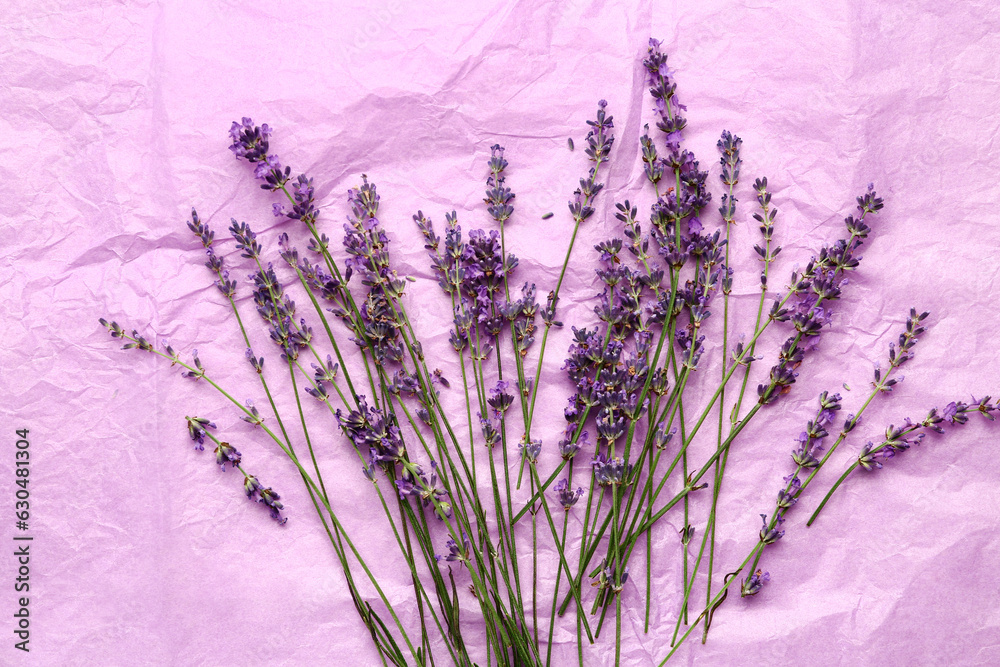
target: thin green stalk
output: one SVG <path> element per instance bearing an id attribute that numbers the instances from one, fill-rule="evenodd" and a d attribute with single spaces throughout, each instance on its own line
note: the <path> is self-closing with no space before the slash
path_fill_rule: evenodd
<path id="1" fill-rule="evenodd" d="M 530 442 L 530 428 L 532 424 L 544 356 L 546 348 L 547 340 L 551 325 L 547 321 L 532 386 L 532 397 L 527 422 L 528 427 L 525 436 Z M 551 300 L 554 315 L 559 293 L 575 243 L 578 231 L 583 218 L 577 216 L 569 244 L 555 289 L 552 293 Z M 595 183 L 601 165 L 605 160 L 603 156 L 598 156 L 593 167 L 593 178 Z M 582 206 L 587 207 L 592 200 L 594 195 L 588 193 L 584 198 Z M 540 489 L 540 493 L 545 489 Z"/>

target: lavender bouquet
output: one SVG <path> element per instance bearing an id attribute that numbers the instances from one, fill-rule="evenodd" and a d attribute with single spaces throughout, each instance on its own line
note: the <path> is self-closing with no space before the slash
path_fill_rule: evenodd
<path id="1" fill-rule="evenodd" d="M 280 525 L 289 520 L 288 494 L 266 486 L 267 474 L 244 463 L 242 452 L 265 443 L 280 450 L 295 468 L 343 573 L 352 603 L 383 664 L 551 665 L 557 628 L 572 635 L 580 665 L 591 644 L 612 646 L 616 665 L 622 661 L 623 615 L 638 614 L 646 631 L 663 623 L 653 604 L 672 610 L 673 630 L 659 650 L 664 664 L 695 631 L 705 642 L 724 602 L 737 590 L 743 597 L 758 595 L 770 578 L 761 565 L 765 550 L 783 538 L 785 520 L 834 452 L 862 423 L 868 405 L 892 393 L 927 326 L 929 314 L 915 308 L 890 323 L 900 329 L 863 400 L 824 390 L 803 429 L 782 422 L 775 408 L 809 370 L 811 358 L 856 270 L 884 203 L 871 184 L 859 194 L 836 239 L 803 257 L 789 275 L 776 274 L 783 224 L 766 176 L 754 178 L 752 210 L 740 203 L 743 140 L 727 130 L 718 139 L 719 182 L 715 182 L 684 143 L 686 110 L 661 45 L 652 39 L 641 63 L 653 108 L 642 134 L 631 146 L 617 135 L 611 104 L 600 100 L 582 140 L 565 145 L 581 162 L 578 188 L 566 194 L 572 229 L 557 276 L 534 278 L 509 249 L 510 235 L 542 235 L 522 218 L 509 178 L 517 169 L 516 157 L 496 143 L 481 166 L 483 202 L 477 211 L 414 212 L 406 241 L 391 241 L 374 170 L 349 189 L 342 241 L 314 184 L 322 175 L 296 172 L 272 151 L 272 128 L 245 118 L 231 125 L 230 150 L 269 195 L 278 238 L 266 240 L 260 222 L 231 221 L 227 229 L 238 253 L 223 251 L 217 223 L 192 211 L 187 227 L 244 342 L 237 358 L 260 383 L 253 398 L 238 397 L 220 383 L 195 351 L 180 351 L 151 334 L 101 318 L 101 324 L 127 348 L 156 355 L 179 367 L 196 395 L 215 390 L 258 434 L 217 429 L 215 412 L 185 415 L 184 424 L 198 451 L 210 447 L 219 466 L 239 471 L 245 496 L 260 503 Z M 744 449 L 772 457 L 773 446 L 746 438 L 751 422 L 788 441 L 791 467 L 751 538 L 742 563 L 718 562 L 720 504 L 733 451 Z M 866 444 L 815 511 L 859 468 L 870 471 L 946 425 L 965 423 L 972 411 L 992 420 L 998 406 L 990 396 L 968 402 L 955 398 L 918 421 L 889 427 L 881 444 Z M 337 487 L 366 484 L 385 531 L 385 554 L 363 553 L 345 527 Z M 563 314 L 566 271 L 581 264 L 595 269 L 592 317 L 570 322 Z M 447 333 L 422 329 L 409 287 L 429 278 L 438 284 L 437 303 L 451 315 Z M 413 595 L 405 601 L 386 593 L 373 563 L 393 558 Z M 642 181 L 611 190 L 609 165 L 634 159 L 641 162 Z M 356 458 L 356 475 L 324 466 L 324 449 L 348 446 Z M 422 244 L 428 263 L 408 273 L 396 259 L 398 243 Z M 669 519 L 680 525 L 672 553 L 659 553 L 654 537 Z M 735 247 L 733 229 L 751 218 L 760 235 L 753 248 Z M 564 419 L 558 426 L 537 419 L 536 407 L 565 400 Z M 733 256 L 752 252 L 760 259 L 760 273 L 737 273 Z M 737 319 L 734 291 L 755 299 L 752 322 Z M 577 242 L 582 228 L 599 228 L 606 238 L 588 248 Z M 663 571 L 679 574 L 668 591 L 653 583 Z M 564 359 L 559 375 L 546 371 L 553 354 Z M 551 349 L 568 328 L 569 349 Z"/>

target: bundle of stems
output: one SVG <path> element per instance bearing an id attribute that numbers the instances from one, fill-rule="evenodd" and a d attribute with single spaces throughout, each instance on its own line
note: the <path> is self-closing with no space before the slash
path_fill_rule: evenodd
<path id="1" fill-rule="evenodd" d="M 845 218 L 845 237 L 820 249 L 777 290 L 771 266 L 782 249 L 773 243 L 777 212 L 765 177 L 753 182 L 761 241 L 753 248 L 762 263 L 753 329 L 732 337 L 732 226 L 737 223 L 742 140 L 727 130 L 718 141 L 723 191 L 717 219 L 709 211 L 708 174 L 682 145 L 686 121 L 661 44 L 652 39 L 643 61 L 659 134 L 646 127 L 638 147 L 652 197 L 648 226 L 640 223 L 639 207 L 628 200 L 613 203 L 615 235 L 595 246 L 601 288 L 594 327 L 575 328 L 564 369 L 573 385 L 556 468 L 545 475 L 538 469 L 542 442 L 535 416 L 551 330 L 562 326 L 556 310 L 582 225 L 593 224 L 615 140 L 613 119 L 603 99 L 589 124 L 584 154 L 591 165 L 567 205 L 574 224 L 558 278 L 540 305 L 535 284 L 517 278 L 518 259 L 507 251 L 507 229 L 516 219 L 504 148 L 494 144 L 487 160 L 484 204 L 492 227 L 463 232 L 456 211 L 446 213 L 442 238 L 422 210 L 412 216 L 453 319 L 449 338 L 461 376 L 448 379 L 434 363 L 408 313 L 411 277 L 398 275 L 379 212 L 381 196 L 366 175 L 347 195 L 349 210 L 341 256 L 323 231 L 312 178 L 283 165 L 270 148 L 271 129 L 246 118 L 232 124 L 230 148 L 274 197 L 273 215 L 292 221 L 295 236 L 308 242 L 303 252 L 287 232 L 279 235 L 277 252 L 264 247 L 248 223 L 233 220 L 229 231 L 251 276 L 252 301 L 280 360 L 268 362 L 254 349 L 227 260 L 218 253 L 215 231 L 193 211 L 188 225 L 208 257 L 207 264 L 235 322 L 270 412 L 266 418 L 251 400 L 241 401 L 216 381 L 193 350 L 190 363 L 173 349 L 102 319 L 112 336 L 181 367 L 185 377 L 212 387 L 279 448 L 296 468 L 344 573 L 349 595 L 384 664 L 551 665 L 557 615 L 575 610 L 578 661 L 601 634 L 609 610 L 615 610 L 615 664 L 621 661 L 623 592 L 630 582 L 644 594 L 645 631 L 650 629 L 655 569 L 652 531 L 670 511 L 682 512 L 681 570 L 670 656 L 700 626 L 703 640 L 733 581 L 749 565 L 740 594 L 755 595 L 769 576 L 757 568 L 765 547 L 781 538 L 784 517 L 878 394 L 891 392 L 897 368 L 909 359 L 927 313 L 912 311 L 885 373 L 877 369 L 871 395 L 845 423 L 834 445 L 818 457 L 842 397 L 825 393 L 791 456 L 796 464 L 748 557 L 718 585 L 715 530 L 730 452 L 753 419 L 791 390 L 847 282 L 883 202 L 871 186 L 857 198 L 857 213 Z M 335 430 L 349 443 L 384 515 L 413 592 L 414 622 L 391 602 L 341 520 L 323 474 L 319 446 Z M 210 416 L 186 416 L 186 429 L 198 448 L 214 442 L 217 463 L 240 470 L 247 496 L 264 504 L 279 523 L 287 520 L 279 495 L 243 468 L 242 453 L 219 436 Z M 935 428 L 941 419 L 934 410 L 922 424 L 887 431 L 886 444 L 868 447 L 830 492 L 859 466 L 869 468 L 903 447 L 913 428 Z M 789 329 L 775 361 L 754 394 L 748 390 L 763 334 L 773 326 Z M 720 372 L 701 376 L 708 319 L 721 303 Z M 552 544 L 557 562 L 553 589 L 539 592 L 539 555 L 542 542 Z M 699 533 L 688 498 L 692 493 L 710 487 L 708 514 Z M 988 417 L 995 408 L 988 397 L 977 407 L 952 403 L 944 414 L 953 421 L 976 408 Z M 714 445 L 704 461 L 691 460 L 695 438 L 711 429 Z M 692 623 L 688 611 L 703 571 L 705 607 Z M 464 401 L 462 414 L 448 414 L 440 392 L 457 392 Z M 645 554 L 643 582 L 629 576 L 636 548 Z M 307 418 L 306 399 L 323 404 L 323 422 Z M 469 632 L 467 589 L 476 603 L 474 642 Z M 300 313 L 287 290 L 304 293 L 309 305 Z M 569 535 L 570 513 L 582 514 L 580 534 Z M 284 403 L 275 396 L 278 381 L 294 400 Z M 710 397 L 700 405 L 691 398 L 693 386 Z M 582 453 L 590 458 L 583 470 L 575 463 Z"/>

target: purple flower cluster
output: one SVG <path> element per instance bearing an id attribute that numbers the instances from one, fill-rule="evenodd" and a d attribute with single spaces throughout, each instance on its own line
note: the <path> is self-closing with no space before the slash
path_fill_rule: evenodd
<path id="1" fill-rule="evenodd" d="M 396 488 L 402 498 L 414 496 L 420 499 L 424 505 L 433 504 L 437 518 L 445 518 L 450 510 L 447 492 L 437 486 L 437 464 L 431 460 L 431 474 L 426 474 L 419 465 L 410 462 L 406 455 L 406 449 L 395 416 L 369 406 L 364 396 L 357 396 L 358 410 L 349 410 L 346 416 L 342 410 L 336 410 L 337 423 L 366 462 L 362 470 L 369 479 L 375 481 L 375 464 L 380 464 L 388 471 L 398 469 L 399 477 L 396 481 Z M 323 373 L 331 372 L 329 364 Z"/>
<path id="2" fill-rule="evenodd" d="M 226 463 L 230 463 L 231 467 L 235 468 L 241 463 L 241 454 L 232 446 L 228 443 L 224 442 L 219 442 L 215 450 L 216 457 L 216 461 L 224 470 Z"/>
<path id="3" fill-rule="evenodd" d="M 375 481 L 375 464 L 381 464 L 386 471 L 396 471 L 399 475 L 395 482 L 400 497 L 413 496 L 420 499 L 424 505 L 434 504 L 436 517 L 443 519 L 451 512 L 447 492 L 438 486 L 437 464 L 431 461 L 431 474 L 426 474 L 421 467 L 408 460 L 402 436 L 394 415 L 388 415 L 379 409 L 369 407 L 364 396 L 357 396 L 358 409 L 345 413 L 338 409 L 335 414 L 340 427 L 366 462 L 362 469 L 369 480 Z M 396 477 L 396 472 L 392 472 L 391 477 Z"/>
<path id="4" fill-rule="evenodd" d="M 244 117 L 241 122 L 233 122 L 229 132 L 232 143 L 229 148 L 237 158 L 242 158 L 251 163 L 255 163 L 255 177 L 265 182 L 261 185 L 262 189 L 273 191 L 283 188 L 290 179 L 290 167 L 283 167 L 277 157 L 268 153 L 269 145 L 268 140 L 272 131 L 268 125 L 255 126 L 251 118 Z"/>
<path id="5" fill-rule="evenodd" d="M 510 188 L 504 187 L 505 178 L 502 174 L 508 165 L 507 160 L 503 157 L 504 148 L 497 144 L 491 147 L 491 156 L 489 162 L 490 175 L 487 180 L 487 187 L 485 201 L 489 215 L 501 226 L 510 218 L 514 211 L 511 202 L 515 197 Z"/>
<path id="6" fill-rule="evenodd" d="M 720 159 L 721 167 L 720 179 L 724 185 L 731 189 L 738 183 L 742 161 L 740 155 L 742 144 L 742 139 L 728 131 L 723 131 L 717 146 L 722 155 Z M 725 192 L 722 196 L 719 211 L 722 218 L 727 221 L 732 221 L 735 217 L 737 199 Z"/>
<path id="7" fill-rule="evenodd" d="M 190 437 L 195 443 L 195 450 L 204 451 L 204 441 L 207 434 L 206 429 L 217 429 L 216 425 L 206 418 L 194 417 L 185 417 L 188 427 L 188 432 Z"/>
<path id="8" fill-rule="evenodd" d="M 682 131 L 687 123 L 679 113 L 686 108 L 677 101 L 675 83 L 658 41 L 650 40 L 645 66 L 655 112 L 660 116 L 656 126 L 665 133 L 666 154 L 662 157 L 647 131 L 640 139 L 646 177 L 654 185 L 657 195 L 651 214 L 651 235 L 666 266 L 676 272 L 693 259 L 695 277 L 683 284 L 678 283 L 676 292 L 657 289 L 658 301 L 653 311 L 657 322 L 666 323 L 682 312 L 687 311 L 686 325 L 676 327 L 674 342 L 679 347 L 679 360 L 692 370 L 696 368 L 703 352 L 704 337 L 699 334 L 703 322 L 711 315 L 710 303 L 720 288 L 728 292 L 731 287 L 731 271 L 724 261 L 725 242 L 718 231 L 706 233 L 699 215 L 712 198 L 706 187 L 707 172 L 699 170 L 699 164 L 692 153 L 681 148 Z M 722 152 L 723 182 L 734 185 L 738 180 L 741 161 L 739 154 L 742 140 L 725 131 L 718 145 Z M 645 264 L 649 256 L 648 242 L 635 222 L 635 212 L 626 202 L 618 217 L 625 222 L 627 235 L 632 242 L 632 252 Z M 719 210 L 726 221 L 735 213 L 735 199 L 726 195 Z M 657 286 L 664 273 L 655 268 L 648 271 Z M 668 186 L 661 192 L 661 184 Z"/>
<path id="9" fill-rule="evenodd" d="M 236 281 L 229 278 L 229 271 L 225 268 L 223 259 L 217 255 L 213 247 L 215 233 L 199 218 L 196 210 L 192 208 L 191 215 L 192 220 L 186 224 L 199 239 L 205 249 L 208 259 L 205 264 L 216 276 L 216 286 L 225 297 L 230 298 L 235 297 L 236 287 Z"/>
<path id="10" fill-rule="evenodd" d="M 462 231 L 454 211 L 446 215 L 446 227 L 443 247 L 430 219 L 419 210 L 412 218 L 425 239 L 425 246 L 431 259 L 431 267 L 442 289 L 452 296 L 455 310 L 454 326 L 450 339 L 456 352 L 470 347 L 473 359 L 485 360 L 493 350 L 500 332 L 506 327 L 513 325 L 515 350 L 523 359 L 534 340 L 535 318 L 539 310 L 535 286 L 525 283 L 521 289 L 521 298 L 514 300 L 508 299 L 507 286 L 519 260 L 511 253 L 503 253 L 499 231 L 474 229 L 469 232 L 468 241 L 463 241 Z M 502 226 L 513 213 L 512 201 L 515 195 L 505 186 L 503 173 L 508 164 L 502 146 L 494 145 L 491 150 L 485 202 L 490 216 Z"/>
<path id="11" fill-rule="evenodd" d="M 424 506 L 433 505 L 435 510 L 435 515 L 442 520 L 449 516 L 451 508 L 446 491 L 438 487 L 437 482 L 437 462 L 431 461 L 432 471 L 428 476 L 419 465 L 408 464 L 402 468 L 401 478 L 396 481 L 396 486 L 401 498 L 412 496 L 419 499 Z"/>
<path id="12" fill-rule="evenodd" d="M 284 291 L 272 265 L 268 264 L 266 268 L 261 268 L 250 276 L 254 284 L 253 297 L 258 314 L 268 326 L 270 338 L 282 351 L 282 358 L 293 362 L 298 357 L 299 351 L 309 346 L 313 336 L 312 330 L 302 318 L 295 323 L 296 305 Z M 252 351 L 247 358 L 257 371 L 261 359 L 255 360 Z"/>
<path id="13" fill-rule="evenodd" d="M 598 453 L 592 461 L 594 476 L 596 483 L 601 486 L 619 486 L 625 483 L 631 475 L 633 468 L 631 464 L 626 465 L 622 457 L 606 457 Z"/>
<path id="14" fill-rule="evenodd" d="M 366 175 L 362 175 L 362 186 L 347 191 L 351 214 L 344 226 L 345 234 L 343 244 L 349 256 L 344 281 L 349 281 L 353 272 L 357 271 L 362 277 L 362 283 L 369 287 L 369 293 L 359 309 L 361 321 L 355 323 L 356 343 L 363 348 L 369 348 L 376 364 L 403 361 L 404 345 L 399 333 L 400 322 L 394 301 L 403 295 L 406 282 L 391 269 L 388 248 L 389 240 L 377 217 L 380 200 L 375 184 L 369 182 Z M 333 289 L 343 289 L 339 285 Z"/>
<path id="15" fill-rule="evenodd" d="M 462 286 L 466 300 L 466 311 L 470 313 L 480 328 L 480 334 L 484 334 L 491 340 L 495 340 L 507 320 L 504 314 L 506 307 L 506 298 L 503 287 L 505 282 L 518 264 L 517 258 L 510 253 L 504 258 L 501 248 L 499 232 L 495 230 L 487 231 L 474 229 L 469 232 L 468 241 L 465 245 L 462 260 L 464 275 Z"/>
<path id="16" fill-rule="evenodd" d="M 652 335 L 651 326 L 658 321 L 655 309 L 646 305 L 650 292 L 663 274 L 641 274 L 622 262 L 622 239 L 612 239 L 596 245 L 601 267 L 596 273 L 604 286 L 594 311 L 605 326 L 592 329 L 573 327 L 574 338 L 563 366 L 576 388 L 564 413 L 567 422 L 564 437 L 560 444 L 565 459 L 571 457 L 584 426 L 584 418 L 594 412 L 598 447 L 605 444 L 609 449 L 628 431 L 628 422 L 637 419 L 646 406 L 639 399 L 650 372 L 648 357 Z M 629 473 L 620 459 L 608 461 L 595 451 L 594 472 L 609 484 L 625 483 Z M 634 221 L 633 208 L 623 205 L 619 209 L 621 218 Z M 652 390 L 666 390 L 665 374 L 660 373 L 661 381 Z"/>
<path id="17" fill-rule="evenodd" d="M 257 496 L 257 502 L 262 503 L 269 508 L 271 517 L 283 525 L 288 521 L 287 517 L 280 516 L 280 511 L 284 509 L 283 505 L 280 501 L 281 496 L 275 492 L 269 487 L 263 487 L 255 476 L 251 475 L 246 475 L 244 482 L 244 490 L 248 498 L 253 499 Z"/>
<path id="18" fill-rule="evenodd" d="M 205 376 L 206 371 L 199 357 L 197 349 L 192 349 L 192 356 L 195 369 L 185 371 L 181 373 L 181 376 L 187 378 L 197 381 Z M 137 342 L 125 345 L 122 349 L 127 349 L 130 347 L 135 347 L 139 349 L 147 349 L 152 352 L 152 346 L 144 339 L 140 337 L 133 330 L 133 336 Z"/>
<path id="19" fill-rule="evenodd" d="M 813 469 L 820 465 L 819 457 L 823 449 L 822 441 L 829 435 L 827 428 L 834 421 L 836 414 L 841 408 L 841 395 L 824 392 L 819 395 L 819 407 L 814 418 L 807 422 L 806 427 L 795 440 L 800 444 L 792 451 L 792 457 L 797 467 L 793 473 L 784 478 L 785 486 L 779 490 L 776 500 L 774 514 L 769 522 L 766 514 L 760 514 L 763 523 L 759 533 L 759 540 L 762 547 L 775 543 L 783 537 L 784 532 L 781 527 L 785 520 L 785 515 L 796 503 L 802 488 L 802 483 L 797 474 L 805 469 Z M 741 593 L 743 597 L 755 595 L 769 579 L 769 575 L 759 570 L 743 582 Z"/>
<path id="20" fill-rule="evenodd" d="M 249 499 L 259 495 L 258 502 L 263 502 L 270 510 L 271 517 L 281 524 L 287 523 L 287 518 L 280 515 L 283 505 L 279 500 L 280 496 L 270 488 L 263 488 L 256 477 L 245 472 L 240 467 L 242 456 L 233 446 L 226 442 L 220 441 L 213 436 L 208 436 L 207 429 L 216 429 L 216 425 L 207 419 L 199 417 L 185 417 L 189 435 L 195 443 L 195 449 L 203 452 L 205 436 L 211 437 L 217 444 L 215 449 L 216 463 L 224 470 L 227 463 L 233 468 L 239 469 L 244 475 L 244 489 Z"/>
<path id="21" fill-rule="evenodd" d="M 858 462 L 864 469 L 869 470 L 882 467 L 882 461 L 887 460 L 917 444 L 925 437 L 925 433 L 917 433 L 911 437 L 905 437 L 913 424 L 907 420 L 901 428 L 891 425 L 885 430 L 885 440 L 877 449 L 872 442 L 868 442 L 862 449 L 858 457 Z M 939 421 L 941 417 L 935 417 Z"/>
<path id="22" fill-rule="evenodd" d="M 449 538 L 446 543 L 449 550 L 448 555 L 443 557 L 440 555 L 435 556 L 437 561 L 468 563 L 470 559 L 470 552 L 471 546 L 463 531 L 461 535 L 463 544 L 459 546 L 454 538 Z"/>
<path id="23" fill-rule="evenodd" d="M 621 592 L 629 578 L 629 569 L 627 565 L 619 564 L 620 572 L 620 579 L 616 575 L 616 567 L 608 562 L 608 559 L 604 559 L 596 579 L 592 585 L 598 589 L 602 594 L 606 591 L 616 594 Z"/>
<path id="24" fill-rule="evenodd" d="M 823 306 L 824 302 L 837 300 L 846 281 L 843 274 L 858 267 L 861 257 L 856 253 L 871 230 L 865 223 L 866 216 L 883 208 L 883 200 L 876 196 L 873 186 L 869 185 L 868 191 L 857 199 L 859 215 L 857 219 L 849 215 L 845 220 L 850 236 L 822 249 L 818 257 L 814 257 L 802 272 L 793 272 L 789 296 L 797 297 L 793 306 L 786 307 L 783 301 L 775 301 L 769 313 L 770 320 L 782 322 L 791 320 L 797 332 L 787 339 L 780 350 L 778 363 L 770 370 L 769 382 L 758 386 L 759 403 L 765 406 L 789 391 L 797 376 L 796 370 L 802 362 L 805 352 L 814 347 L 823 326 L 830 322 L 830 309 Z M 770 200 L 765 181 L 758 190 L 758 201 L 764 207 Z"/>
<path id="25" fill-rule="evenodd" d="M 555 488 L 559 502 L 563 509 L 568 512 L 576 503 L 583 494 L 583 488 L 578 486 L 576 490 L 570 490 L 568 480 L 562 479 L 556 483 Z"/>
<path id="26" fill-rule="evenodd" d="M 600 99 L 595 121 L 588 120 L 587 124 L 591 128 L 588 132 L 586 139 L 588 146 L 585 152 L 589 159 L 599 166 L 608 156 L 614 143 L 613 126 L 613 117 L 606 114 L 607 101 Z M 594 214 L 595 210 L 591 205 L 594 197 L 603 189 L 604 185 L 596 182 L 597 166 L 590 168 L 587 177 L 580 180 L 580 187 L 575 190 L 568 206 L 571 215 L 577 224 L 584 222 Z"/>
<path id="27" fill-rule="evenodd" d="M 496 383 L 494 388 L 490 390 L 490 397 L 486 402 L 492 409 L 492 417 L 496 419 L 503 419 L 506 412 L 513 403 L 513 397 L 509 392 L 510 382 L 505 380 L 501 380 Z"/>
<path id="28" fill-rule="evenodd" d="M 819 397 L 820 409 L 815 418 L 807 423 L 806 429 L 798 437 L 799 446 L 792 451 L 793 461 L 801 468 L 816 468 L 819 464 L 818 456 L 822 451 L 822 440 L 829 435 L 826 427 L 832 423 L 837 411 L 841 409 L 839 394 L 830 395 L 824 391 Z"/>
<path id="29" fill-rule="evenodd" d="M 349 411 L 346 415 L 339 409 L 334 413 L 339 425 L 361 455 L 375 462 L 391 465 L 404 462 L 405 449 L 400 431 L 393 415 L 386 415 L 382 410 L 369 407 L 364 396 L 357 396 L 358 409 Z"/>
<path id="30" fill-rule="evenodd" d="M 769 572 L 763 572 L 759 569 L 744 581 L 741 590 L 741 597 L 756 595 L 770 579 Z"/>

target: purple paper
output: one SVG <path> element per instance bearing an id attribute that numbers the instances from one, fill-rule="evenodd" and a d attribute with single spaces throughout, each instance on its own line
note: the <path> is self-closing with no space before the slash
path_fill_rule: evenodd
<path id="1" fill-rule="evenodd" d="M 304 249 L 304 230 L 270 211 L 274 198 L 227 149 L 230 122 L 248 115 L 273 127 L 272 150 L 294 170 L 314 176 L 322 222 L 339 258 L 347 191 L 366 175 L 378 185 L 395 269 L 416 279 L 404 299 L 429 361 L 452 382 L 441 398 L 464 430 L 461 371 L 448 341 L 451 306 L 434 281 L 412 215 L 421 209 L 442 232 L 445 213 L 456 209 L 464 229 L 493 227 L 482 201 L 491 144 L 504 145 L 516 211 L 507 228 L 507 249 L 521 260 L 516 279 L 536 283 L 541 303 L 557 280 L 573 224 L 565 205 L 590 165 L 583 154 L 586 121 L 606 98 L 617 138 L 593 218 L 581 229 L 560 296 L 562 328 L 549 336 L 536 419 L 543 477 L 555 467 L 569 381 L 560 369 L 575 326 L 595 326 L 597 243 L 621 233 L 613 203 L 631 199 L 645 225 L 653 195 L 643 176 L 637 139 L 654 120 L 641 63 L 650 36 L 662 40 L 687 111 L 684 144 L 708 170 L 713 201 L 700 217 L 707 231 L 720 227 L 717 139 L 724 128 L 743 137 L 743 163 L 733 237 L 732 336 L 752 331 L 758 292 L 753 179 L 766 175 L 779 213 L 773 238 L 784 248 L 771 273 L 775 292 L 821 245 L 842 237 L 843 221 L 871 181 L 886 201 L 856 272 L 790 394 L 753 421 L 733 448 L 720 502 L 715 587 L 747 554 L 785 476 L 795 469 L 789 456 L 821 390 L 842 393 L 845 413 L 857 411 L 911 307 L 932 312 L 903 384 L 876 400 L 784 524 L 786 536 L 763 556 L 771 582 L 753 599 L 730 592 L 703 647 L 698 630 L 671 662 L 705 664 L 994 664 L 999 662 L 1000 469 L 995 455 L 996 427 L 977 417 L 844 484 L 809 530 L 804 523 L 824 493 L 868 440 L 880 441 L 885 427 L 957 400 L 999 393 L 996 354 L 1000 172 L 995 143 L 1000 123 L 1000 17 L 988 2 L 702 3 L 452 3 L 432 8 L 390 0 L 367 3 L 142 3 L 111 7 L 73 1 L 8 8 L 1 34 L 3 274 L 0 286 L 3 440 L 4 556 L 0 556 L 2 664 L 376 664 L 377 654 L 350 601 L 342 572 L 294 465 L 205 383 L 184 379 L 166 360 L 120 348 L 97 323 L 103 316 L 189 357 L 194 348 L 214 379 L 240 401 L 251 398 L 273 424 L 240 334 L 186 224 L 192 205 L 213 228 L 233 275 L 251 339 L 279 387 L 290 386 L 250 300 L 246 265 L 226 232 L 231 217 L 251 223 L 283 278 L 276 240 L 285 231 Z M 304 408 L 319 429 L 313 443 L 339 517 L 410 628 L 417 624 L 411 582 L 357 458 L 323 407 L 310 398 Z M 681 513 L 675 509 L 653 530 L 654 578 L 651 631 L 643 633 L 644 551 L 636 553 L 623 599 L 622 663 L 658 664 L 667 653 L 681 599 Z M 183 416 L 207 416 L 242 454 L 245 467 L 282 495 L 289 521 L 282 527 L 243 495 L 239 472 L 218 470 L 211 451 L 195 452 Z M 30 655 L 14 649 L 17 569 L 12 539 L 31 534 Z M 704 406 L 719 377 L 721 300 L 706 327 L 708 351 L 684 401 Z M 30 530 L 15 529 L 15 429 L 30 429 Z M 749 391 L 766 375 L 788 328 L 763 335 Z M 572 611 L 554 634 L 553 664 L 576 664 Z M 540 523 L 540 592 L 552 586 L 556 562 L 547 529 Z M 467 573 L 456 569 L 468 637 L 481 642 Z M 614 614 L 595 646 L 586 648 L 587 664 L 613 663 Z M 715 447 L 712 428 L 691 447 L 691 468 L 700 467 Z M 691 496 L 698 545 L 711 492 Z M 520 526 L 521 566 L 530 573 L 530 525 Z M 294 415 L 294 397 L 282 388 L 279 409 Z M 705 606 L 703 583 L 698 583 L 691 617 Z M 546 631 L 550 598 L 542 593 L 538 612 Z M 290 289 L 308 319 L 305 294 Z"/>

